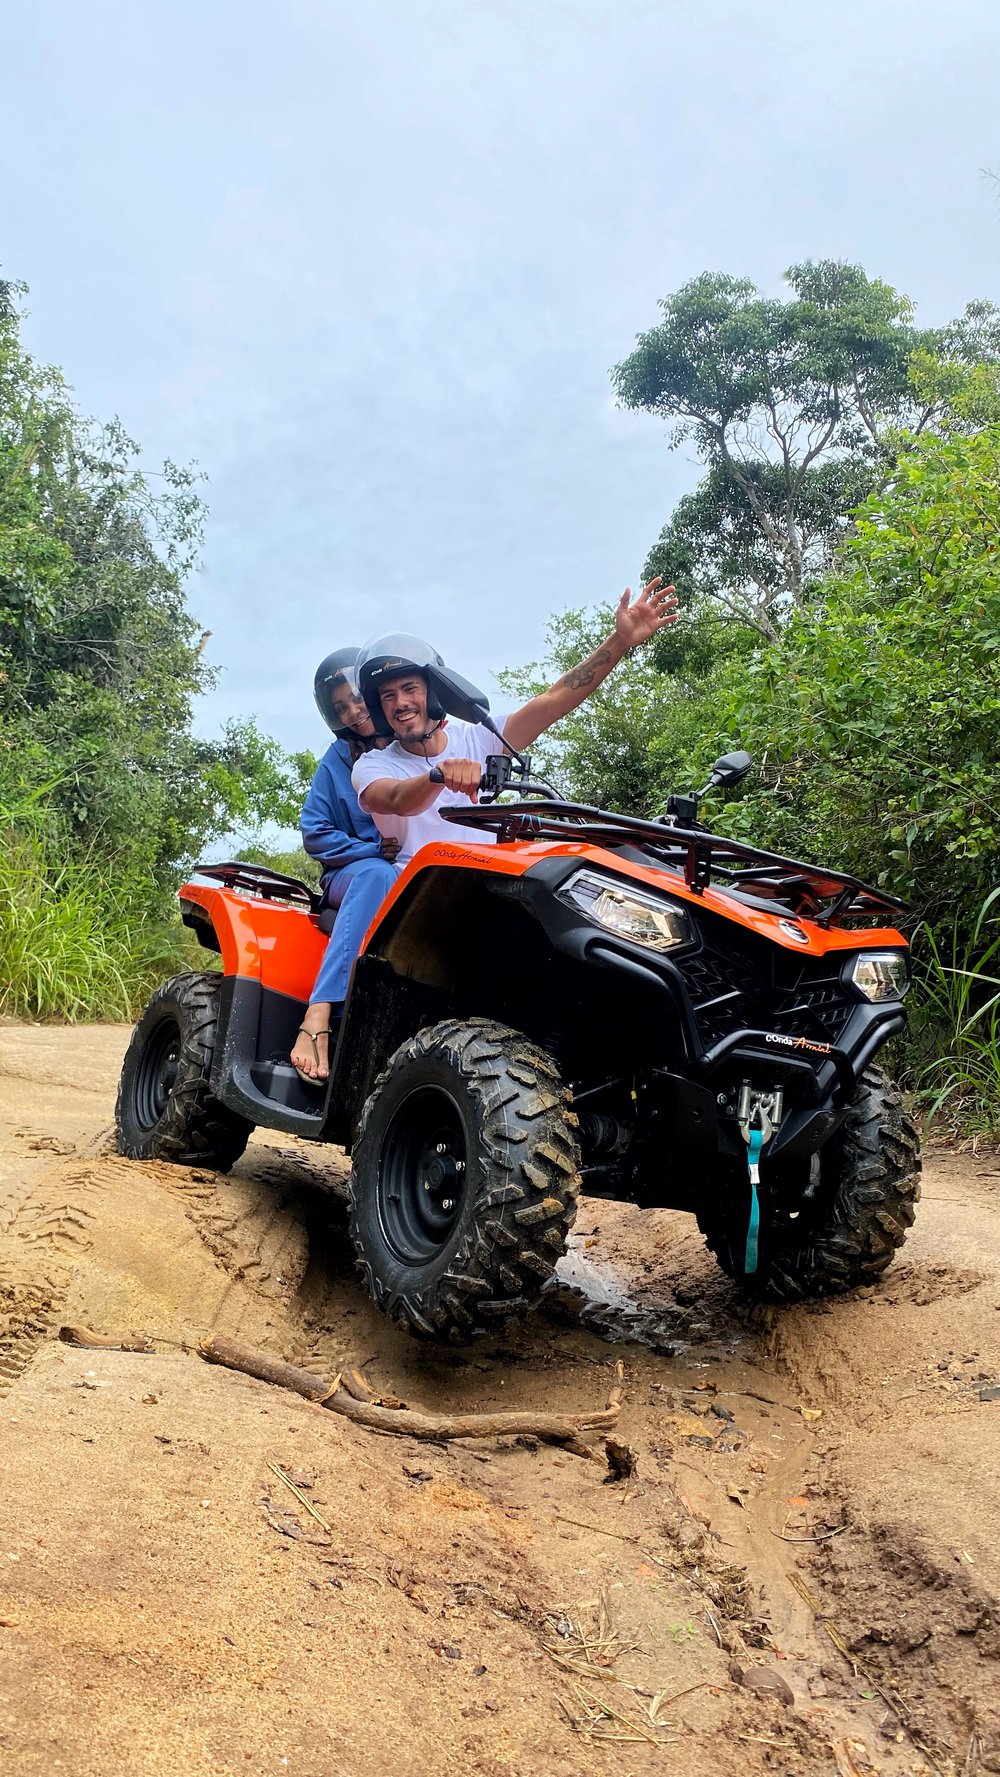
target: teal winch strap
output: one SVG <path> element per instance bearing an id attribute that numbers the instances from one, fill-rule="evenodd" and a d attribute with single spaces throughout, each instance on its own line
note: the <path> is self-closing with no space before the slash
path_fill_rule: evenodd
<path id="1" fill-rule="evenodd" d="M 759 1178 L 759 1162 L 764 1142 L 764 1130 L 755 1128 L 749 1131 L 748 1152 L 748 1167 L 750 1178 L 751 1198 L 750 1213 L 746 1240 L 744 1270 L 748 1276 L 756 1272 L 758 1260 L 758 1241 L 760 1214 L 757 1186 Z"/>

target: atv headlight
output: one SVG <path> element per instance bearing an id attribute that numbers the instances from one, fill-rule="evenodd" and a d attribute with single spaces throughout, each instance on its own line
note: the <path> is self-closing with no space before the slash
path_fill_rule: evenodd
<path id="1" fill-rule="evenodd" d="M 621 887 L 596 873 L 581 871 L 558 890 L 559 898 L 577 908 L 586 917 L 615 935 L 651 950 L 664 951 L 691 941 L 692 935 L 690 924 L 683 910 L 638 889 Z"/>
<path id="2" fill-rule="evenodd" d="M 857 956 L 851 970 L 850 979 L 869 1001 L 876 1002 L 902 998 L 909 984 L 906 954 L 901 949 L 885 952 L 866 952 Z"/>

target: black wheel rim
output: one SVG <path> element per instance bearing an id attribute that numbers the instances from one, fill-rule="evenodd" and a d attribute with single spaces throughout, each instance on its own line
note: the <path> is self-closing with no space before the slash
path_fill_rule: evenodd
<path id="1" fill-rule="evenodd" d="M 177 1078 L 180 1048 L 180 1031 L 175 1019 L 165 1019 L 152 1033 L 143 1050 L 136 1076 L 135 1091 L 135 1114 L 140 1127 L 146 1130 L 152 1129 L 159 1121 L 166 1107 Z"/>
<path id="2" fill-rule="evenodd" d="M 467 1188 L 467 1145 L 463 1123 L 457 1104 L 448 1092 L 436 1087 L 424 1087 L 408 1095 L 392 1117 L 382 1143 L 377 1186 L 378 1212 L 383 1234 L 395 1257 L 406 1265 L 421 1266 L 433 1261 L 447 1248 L 461 1214 Z"/>

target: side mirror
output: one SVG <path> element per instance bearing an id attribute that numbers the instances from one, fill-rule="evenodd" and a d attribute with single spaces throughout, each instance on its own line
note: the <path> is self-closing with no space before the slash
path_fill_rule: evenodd
<path id="1" fill-rule="evenodd" d="M 752 769 L 753 759 L 744 749 L 723 755 L 717 759 L 710 774 L 709 785 L 715 787 L 729 787 L 739 782 Z"/>
<path id="2" fill-rule="evenodd" d="M 471 724 L 480 724 L 489 714 L 490 705 L 488 696 L 456 672 L 448 668 L 436 667 L 433 672 L 433 687 L 442 706 L 448 715 Z"/>
<path id="3" fill-rule="evenodd" d="M 700 789 L 685 796 L 672 795 L 667 801 L 666 818 L 667 823 L 687 827 L 697 827 L 699 807 L 702 798 L 712 789 L 718 787 L 728 787 L 737 783 L 749 772 L 753 764 L 752 757 L 746 751 L 740 750 L 723 755 L 716 760 L 707 783 Z"/>

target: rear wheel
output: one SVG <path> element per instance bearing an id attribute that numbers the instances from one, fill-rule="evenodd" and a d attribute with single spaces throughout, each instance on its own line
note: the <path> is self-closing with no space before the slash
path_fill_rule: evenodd
<path id="1" fill-rule="evenodd" d="M 875 1281 L 888 1266 L 913 1223 L 920 1192 L 920 1155 L 917 1129 L 905 1109 L 898 1090 L 880 1069 L 868 1068 L 841 1126 L 819 1153 L 819 1177 L 810 1193 L 771 1207 L 762 1190 L 758 1266 L 750 1277 L 744 1270 L 750 1184 L 738 1210 L 730 1202 L 708 1206 L 698 1213 L 698 1224 L 721 1267 L 751 1293 L 774 1300 L 791 1300 L 839 1292 Z"/>
<path id="2" fill-rule="evenodd" d="M 209 1079 L 217 1029 L 221 976 L 189 972 L 164 983 L 155 991 L 134 1030 L 122 1069 L 116 1106 L 118 1150 L 129 1159 L 161 1159 L 179 1164 L 202 1165 L 226 1172 L 244 1151 L 254 1125 L 221 1104 L 211 1093 Z"/>
<path id="3" fill-rule="evenodd" d="M 579 1155 L 566 1092 L 552 1060 L 515 1030 L 484 1020 L 447 1021 L 421 1032 L 396 1051 L 364 1107 L 353 1152 L 349 1195 L 350 1233 L 373 1300 L 388 1316 L 414 1334 L 443 1341 L 463 1340 L 524 1310 L 538 1299 L 561 1254 L 577 1208 Z"/>

